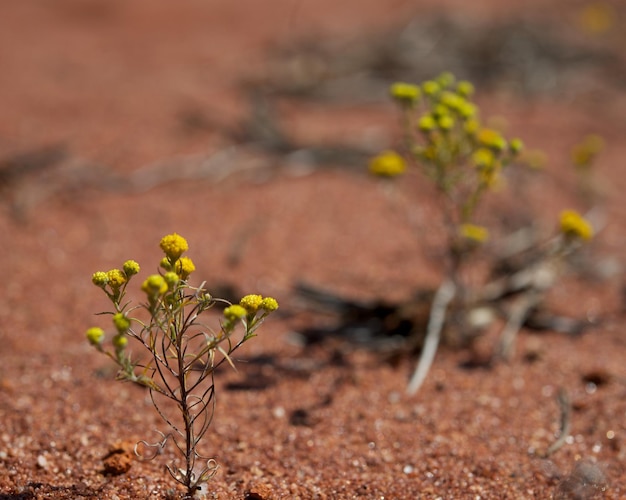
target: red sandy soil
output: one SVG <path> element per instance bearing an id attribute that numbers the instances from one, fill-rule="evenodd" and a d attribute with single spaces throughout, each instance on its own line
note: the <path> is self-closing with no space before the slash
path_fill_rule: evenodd
<path id="1" fill-rule="evenodd" d="M 373 353 L 348 348 L 336 363 L 337 344 L 303 348 L 293 333 L 323 320 L 298 308 L 290 289 L 300 279 L 352 297 L 401 299 L 418 286 L 436 287 L 442 272 L 391 205 L 379 182 L 351 169 L 273 170 L 271 174 L 256 173 L 254 155 L 232 156 L 233 168 L 253 171 L 208 179 L 159 182 L 156 187 L 130 191 L 109 181 L 146 168 L 197 161 L 229 146 L 229 138 L 213 126 L 186 129 L 183 117 L 196 110 L 222 124 L 235 124 L 247 111 L 239 82 L 263 70 L 269 46 L 305 36 L 344 40 L 387 27 L 411 14 L 427 15 L 440 10 L 483 19 L 511 18 L 566 19 L 581 3 L 533 1 L 514 8 L 510 2 L 465 2 L 344 0 L 188 1 L 59 0 L 4 3 L 0 11 L 0 156 L 5 157 L 62 142 L 68 155 L 57 167 L 3 180 L 0 222 L 3 284 L 0 305 L 0 499 L 159 499 L 176 486 L 163 467 L 174 457 L 171 448 L 151 462 L 139 462 L 128 455 L 132 467 L 120 474 L 104 474 L 104 458 L 116 444 L 156 438 L 156 430 L 165 430 L 142 388 L 114 381 L 114 368 L 84 340 L 84 329 L 103 320 L 92 315 L 107 308 L 105 298 L 90 282 L 91 274 L 135 258 L 150 273 L 160 258 L 158 243 L 163 235 L 176 231 L 188 239 L 198 282 L 235 284 L 239 290 L 277 297 L 281 314 L 269 319 L 257 337 L 238 352 L 239 371 L 221 370 L 218 376 L 216 417 L 203 449 L 221 465 L 209 488 L 209 498 L 525 499 L 626 497 L 626 336 L 621 292 L 626 239 L 625 170 L 626 97 L 617 90 L 525 99 L 511 94 L 478 94 L 486 112 L 506 116 L 509 128 L 554 160 L 523 205 L 548 231 L 562 207 L 577 206 L 568 150 L 590 131 L 601 134 L 608 144 L 597 165 L 607 223 L 589 253 L 609 270 L 601 281 L 568 276 L 550 295 L 550 305 L 561 314 L 607 316 L 606 322 L 575 339 L 551 332 L 536 334 L 522 331 L 513 360 L 488 368 L 465 368 L 473 353 L 442 348 L 420 393 L 410 397 L 404 390 L 416 360 L 407 358 L 392 366 Z M 293 132 L 305 140 L 339 139 L 364 141 L 373 126 L 393 138 L 396 116 L 390 103 L 364 109 L 354 106 L 335 115 L 325 109 L 288 107 Z M 558 436 L 560 411 L 555 396 L 564 388 L 572 400 L 571 434 L 562 448 L 545 460 L 539 456 Z"/>

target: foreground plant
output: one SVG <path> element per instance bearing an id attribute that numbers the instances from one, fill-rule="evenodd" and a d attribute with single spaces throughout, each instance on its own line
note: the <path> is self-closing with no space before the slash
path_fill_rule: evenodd
<path id="1" fill-rule="evenodd" d="M 464 329 L 471 325 L 470 314 L 480 302 L 502 300 L 509 297 L 509 286 L 517 286 L 509 280 L 505 283 L 489 284 L 482 290 L 474 290 L 464 279 L 464 270 L 490 235 L 488 229 L 475 221 L 478 208 L 490 191 L 499 186 L 505 169 L 518 159 L 524 147 L 521 139 L 504 137 L 498 130 L 482 125 L 478 107 L 471 99 L 474 89 L 470 82 L 458 81 L 451 73 L 444 73 L 435 79 L 424 82 L 420 85 L 397 83 L 391 86 L 390 93 L 401 109 L 404 135 L 404 155 L 391 151 L 385 151 L 371 160 L 369 167 L 371 173 L 380 177 L 393 178 L 416 170 L 434 186 L 445 232 L 444 254 L 445 258 L 444 280 L 434 296 L 421 357 L 408 389 L 410 393 L 416 392 L 423 382 L 435 355 L 444 323 L 453 307 L 461 339 L 466 336 Z M 518 277 L 526 280 L 526 288 L 518 290 L 522 298 L 512 307 L 497 355 L 507 358 L 516 333 L 529 313 L 543 298 L 545 291 L 554 283 L 557 269 L 564 256 L 581 242 L 591 239 L 593 230 L 587 221 L 574 211 L 566 211 L 561 215 L 560 234 L 539 253 L 539 258 Z"/>
<path id="2" fill-rule="evenodd" d="M 257 329 L 268 315 L 279 307 L 275 299 L 258 295 L 245 295 L 237 305 L 211 296 L 204 286 L 192 287 L 187 280 L 195 268 L 191 259 L 182 255 L 188 250 L 187 241 L 176 233 L 161 238 L 160 246 L 166 256 L 160 262 L 161 272 L 147 277 L 140 286 L 146 297 L 145 303 L 133 306 L 125 298 L 127 287 L 132 278 L 140 272 L 139 264 L 132 260 L 126 261 L 121 269 L 93 273 L 92 282 L 103 290 L 113 306 L 113 310 L 102 314 L 111 315 L 115 333 L 108 343 L 104 330 L 99 327 L 88 328 L 86 335 L 92 345 L 110 358 L 119 366 L 117 379 L 133 382 L 148 388 L 155 409 L 172 430 L 154 445 L 142 440 L 135 448 L 137 455 L 149 459 L 154 458 L 171 438 L 184 460 L 182 468 L 171 464 L 166 467 L 172 477 L 186 488 L 188 497 L 192 496 L 217 472 L 216 462 L 201 455 L 198 449 L 201 441 L 209 429 L 215 411 L 215 370 L 225 362 L 233 366 L 232 353 L 257 334 Z M 202 320 L 216 306 L 224 306 L 220 317 L 214 318 L 217 327 L 212 328 Z M 135 361 L 128 348 L 130 338 L 147 356 L 145 360 Z M 142 312 L 147 319 L 141 319 L 134 314 Z M 240 328 L 243 332 L 236 338 L 236 332 Z"/>

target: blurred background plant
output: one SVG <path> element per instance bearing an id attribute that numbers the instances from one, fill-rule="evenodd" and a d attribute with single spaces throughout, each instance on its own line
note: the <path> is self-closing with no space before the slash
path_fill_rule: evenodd
<path id="1" fill-rule="evenodd" d="M 486 304 L 510 302 L 499 344 L 494 353 L 494 359 L 510 357 L 518 331 L 557 280 L 564 258 L 583 242 L 591 240 L 594 232 L 592 225 L 574 210 L 564 210 L 561 215 L 558 235 L 547 241 L 531 241 L 525 249 L 532 246 L 533 256 L 520 267 L 502 277 L 477 286 L 467 280 L 467 269 L 472 263 L 479 250 L 489 240 L 490 230 L 477 222 L 477 209 L 489 192 L 502 185 L 503 171 L 519 159 L 524 146 L 520 138 L 508 139 L 496 129 L 484 126 L 477 106 L 471 99 L 475 87 L 469 81 L 458 81 L 453 74 L 447 72 L 418 85 L 401 82 L 391 85 L 390 94 L 401 109 L 404 157 L 390 149 L 371 159 L 368 170 L 374 175 L 389 179 L 415 172 L 434 186 L 437 194 L 440 220 L 427 221 L 433 228 L 440 224 L 444 227 L 445 237 L 442 247 L 444 270 L 442 283 L 433 298 L 420 359 L 408 387 L 410 393 L 416 392 L 422 384 L 433 361 L 444 327 L 451 326 L 462 343 L 470 343 L 478 327 L 484 326 Z M 582 176 L 587 175 L 594 158 L 603 145 L 597 136 L 591 136 L 573 151 L 573 159 Z M 421 232 L 431 229 L 427 227 L 417 229 Z"/>

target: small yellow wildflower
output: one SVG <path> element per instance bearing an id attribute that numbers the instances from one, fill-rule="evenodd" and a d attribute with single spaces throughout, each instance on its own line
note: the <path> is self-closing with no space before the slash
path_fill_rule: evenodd
<path id="1" fill-rule="evenodd" d="M 426 133 L 430 132 L 436 128 L 437 123 L 434 118 L 431 114 L 426 114 L 419 118 L 418 125 L 419 130 Z"/>
<path id="2" fill-rule="evenodd" d="M 448 115 L 444 115 L 440 117 L 439 116 L 438 122 L 439 128 L 443 131 L 447 131 L 445 132 L 452 130 L 455 124 L 454 118 L 452 116 Z"/>
<path id="3" fill-rule="evenodd" d="M 483 243 L 489 238 L 489 234 L 488 229 L 483 226 L 467 223 L 460 225 L 459 231 L 461 236 L 466 239 L 478 243 Z"/>
<path id="4" fill-rule="evenodd" d="M 446 91 L 441 93 L 440 100 L 441 103 L 446 106 L 450 109 L 454 111 L 458 111 L 466 102 L 463 97 L 453 92 L 449 91 Z"/>
<path id="5" fill-rule="evenodd" d="M 445 116 L 450 114 L 450 110 L 446 105 L 439 103 L 434 106 L 432 112 L 433 117 L 438 118 L 442 116 Z"/>
<path id="6" fill-rule="evenodd" d="M 403 174 L 406 169 L 406 163 L 403 157 L 397 153 L 389 150 L 390 151 L 385 151 L 370 160 L 369 165 L 369 171 L 374 175 L 385 177 L 394 177 Z"/>
<path id="7" fill-rule="evenodd" d="M 118 351 L 124 348 L 128 343 L 128 339 L 125 335 L 121 334 L 117 334 L 119 335 L 114 336 L 112 340 L 113 345 Z"/>
<path id="8" fill-rule="evenodd" d="M 481 168 L 490 168 L 494 165 L 495 161 L 495 156 L 492 150 L 487 148 L 478 148 L 472 155 L 472 162 L 476 167 Z"/>
<path id="9" fill-rule="evenodd" d="M 167 271 L 171 271 L 172 267 L 172 266 L 168 258 L 167 257 L 163 257 L 165 258 L 162 258 L 159 264 L 159 266 Z"/>
<path id="10" fill-rule="evenodd" d="M 170 271 L 171 272 L 166 272 L 163 276 L 164 279 L 167 284 L 169 289 L 172 290 L 175 288 L 178 283 L 180 279 L 178 274 Z"/>
<path id="11" fill-rule="evenodd" d="M 235 304 L 225 308 L 223 313 L 225 318 L 229 321 L 234 321 L 243 318 L 247 315 L 247 311 L 244 307 L 240 305 Z"/>
<path id="12" fill-rule="evenodd" d="M 164 294 L 168 290 L 168 286 L 165 280 L 161 275 L 157 274 L 153 274 L 148 277 L 143 283 L 141 289 L 145 292 L 152 297 Z"/>
<path id="13" fill-rule="evenodd" d="M 422 85 L 422 89 L 424 93 L 428 96 L 432 97 L 436 95 L 440 92 L 441 89 L 440 84 L 434 81 L 430 80 L 425 82 Z"/>
<path id="14" fill-rule="evenodd" d="M 86 336 L 89 342 L 93 345 L 97 346 L 101 344 L 105 337 L 105 333 L 102 328 L 96 327 L 90 327 L 86 332 Z"/>
<path id="15" fill-rule="evenodd" d="M 509 144 L 509 148 L 511 152 L 515 155 L 520 154 L 524 148 L 524 143 L 519 138 L 515 138 L 510 140 Z"/>
<path id="16" fill-rule="evenodd" d="M 269 312 L 272 312 L 277 310 L 279 306 L 277 301 L 273 298 L 271 297 L 267 297 L 262 300 L 260 305 L 259 308 L 263 309 Z"/>
<path id="17" fill-rule="evenodd" d="M 261 295 L 251 294 L 243 297 L 240 301 L 240 305 L 249 313 L 256 313 L 258 309 L 261 305 L 263 299 Z"/>
<path id="18" fill-rule="evenodd" d="M 456 79 L 454 75 L 450 72 L 443 72 L 438 76 L 436 81 L 441 87 L 442 88 L 446 88 L 451 87 L 454 83 Z"/>
<path id="19" fill-rule="evenodd" d="M 477 106 L 469 102 L 465 101 L 458 107 L 457 111 L 460 116 L 465 119 L 469 119 L 477 115 Z"/>
<path id="20" fill-rule="evenodd" d="M 502 137 L 500 133 L 492 129 L 484 128 L 479 131 L 478 135 L 478 139 L 479 143 L 496 151 L 503 151 L 506 147 L 506 140 Z"/>
<path id="21" fill-rule="evenodd" d="M 112 269 L 107 272 L 108 283 L 110 287 L 114 290 L 119 289 L 123 284 L 127 282 L 126 276 L 121 270 L 117 269 Z"/>
<path id="22" fill-rule="evenodd" d="M 471 82 L 462 80 L 464 81 L 458 81 L 457 87 L 456 89 L 458 94 L 466 98 L 471 96 L 474 92 L 474 86 Z"/>
<path id="23" fill-rule="evenodd" d="M 560 227 L 563 234 L 570 237 L 580 238 L 581 240 L 588 241 L 593 237 L 594 232 L 593 228 L 589 222 L 577 212 L 573 210 L 564 210 L 560 215 Z"/>
<path id="24" fill-rule="evenodd" d="M 127 278 L 134 275 L 138 274 L 140 270 L 140 266 L 139 265 L 136 261 L 132 260 L 127 260 L 123 265 L 123 270 Z"/>
<path id="25" fill-rule="evenodd" d="M 190 258 L 186 257 L 182 257 L 176 262 L 175 266 L 177 274 L 179 275 L 181 279 L 186 280 L 192 272 L 196 270 L 194 263 Z"/>
<path id="26" fill-rule="evenodd" d="M 119 333 L 125 333 L 130 327 L 130 321 L 124 314 L 120 312 L 121 313 L 116 313 L 113 317 L 113 322 L 116 328 Z"/>
<path id="27" fill-rule="evenodd" d="M 463 128 L 466 134 L 473 136 L 475 134 L 476 134 L 480 127 L 480 123 L 477 119 L 470 118 L 464 123 Z"/>
<path id="28" fill-rule="evenodd" d="M 98 271 L 99 272 L 95 272 L 92 276 L 92 280 L 93 284 L 99 287 L 103 288 L 107 285 L 109 278 L 108 280 L 108 275 L 106 272 Z"/>
<path id="29" fill-rule="evenodd" d="M 395 82 L 390 88 L 390 93 L 393 98 L 399 102 L 403 104 L 412 104 L 416 102 L 421 96 L 421 92 L 420 88 L 416 85 L 406 83 L 402 82 Z"/>
<path id="30" fill-rule="evenodd" d="M 176 233 L 172 233 L 174 234 L 167 235 L 162 238 L 160 244 L 161 249 L 162 249 L 171 262 L 178 260 L 183 253 L 189 249 L 186 239 Z"/>

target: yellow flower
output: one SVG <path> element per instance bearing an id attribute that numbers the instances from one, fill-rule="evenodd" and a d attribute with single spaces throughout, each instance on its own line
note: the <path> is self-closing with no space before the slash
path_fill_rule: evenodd
<path id="1" fill-rule="evenodd" d="M 477 107 L 473 104 L 469 102 L 464 102 L 458 106 L 457 112 L 460 116 L 465 119 L 469 119 L 473 117 L 477 114 Z"/>
<path id="2" fill-rule="evenodd" d="M 260 308 L 265 310 L 269 312 L 272 312 L 278 309 L 279 306 L 277 301 L 274 298 L 270 297 L 266 297 L 261 301 Z"/>
<path id="3" fill-rule="evenodd" d="M 456 77 L 450 72 L 442 72 L 437 78 L 437 83 L 443 88 L 447 88 L 454 84 Z"/>
<path id="4" fill-rule="evenodd" d="M 186 280 L 193 271 L 195 271 L 195 266 L 193 262 L 190 258 L 186 257 L 182 257 L 176 262 L 175 266 L 177 274 L 179 275 L 181 279 Z"/>
<path id="5" fill-rule="evenodd" d="M 235 304 L 225 308 L 223 313 L 225 318 L 229 321 L 234 321 L 238 319 L 244 318 L 247 314 L 246 309 L 240 305 Z"/>
<path id="6" fill-rule="evenodd" d="M 102 328 L 96 327 L 90 327 L 86 332 L 86 336 L 89 342 L 93 345 L 97 346 L 101 344 L 104 339 L 105 334 Z"/>
<path id="7" fill-rule="evenodd" d="M 369 171 L 374 175 L 385 177 L 394 177 L 400 175 L 406 171 L 406 163 L 402 156 L 393 151 L 384 151 L 369 161 Z"/>
<path id="8" fill-rule="evenodd" d="M 127 280 L 126 276 L 121 270 L 117 269 L 112 269 L 107 272 L 108 284 L 110 285 L 111 289 L 116 290 L 120 288 Z"/>
<path id="9" fill-rule="evenodd" d="M 174 272 L 166 272 L 163 276 L 164 279 L 167 284 L 169 289 L 172 290 L 175 288 L 178 283 L 180 278 L 178 274 Z"/>
<path id="10" fill-rule="evenodd" d="M 164 294 L 168 290 L 168 286 L 165 280 L 161 275 L 157 274 L 153 274 L 146 279 L 143 283 L 141 289 L 145 292 L 151 297 L 152 297 Z"/>
<path id="11" fill-rule="evenodd" d="M 483 243 L 488 239 L 489 235 L 488 229 L 483 226 L 466 223 L 461 225 L 459 229 L 460 235 L 464 238 L 472 241 L 478 243 Z"/>
<path id="12" fill-rule="evenodd" d="M 163 257 L 160 262 L 159 265 L 159 266 L 167 271 L 170 271 L 172 268 L 172 266 L 168 258 L 167 257 Z"/>
<path id="13" fill-rule="evenodd" d="M 479 131 L 478 136 L 478 140 L 481 145 L 491 148 L 497 151 L 503 151 L 506 147 L 506 140 L 502 137 L 500 133 L 492 129 L 484 128 Z"/>
<path id="14" fill-rule="evenodd" d="M 449 131 L 454 127 L 455 123 L 454 119 L 449 115 L 443 115 L 438 118 L 438 122 L 439 128 L 443 131 Z"/>
<path id="15" fill-rule="evenodd" d="M 179 259 L 184 252 L 188 250 L 188 244 L 186 240 L 181 236 L 176 233 L 164 236 L 161 240 L 160 246 L 168 258 L 173 262 Z"/>
<path id="16" fill-rule="evenodd" d="M 128 344 L 128 340 L 126 336 L 122 334 L 117 334 L 119 335 L 114 336 L 112 340 L 113 345 L 118 351 L 122 349 Z"/>
<path id="17" fill-rule="evenodd" d="M 473 135 L 479 130 L 480 126 L 480 122 L 474 118 L 470 118 L 465 122 L 463 127 L 466 134 L 471 135 Z"/>
<path id="18" fill-rule="evenodd" d="M 520 140 L 522 139 L 514 138 L 516 139 L 511 139 L 509 143 L 509 148 L 511 152 L 515 155 L 519 154 L 524 148 L 524 143 Z"/>
<path id="19" fill-rule="evenodd" d="M 449 91 L 444 91 L 440 97 L 440 101 L 443 105 L 447 106 L 450 110 L 457 111 L 466 103 L 465 99 L 459 95 L 453 92 Z"/>
<path id="20" fill-rule="evenodd" d="M 419 130 L 426 133 L 430 132 L 436 128 L 437 124 L 433 116 L 429 114 L 421 116 L 418 122 L 418 126 Z"/>
<path id="21" fill-rule="evenodd" d="M 457 85 L 457 93 L 462 96 L 467 98 L 467 97 L 471 96 L 474 92 L 474 87 L 472 83 L 468 81 L 459 81 Z"/>
<path id="22" fill-rule="evenodd" d="M 99 272 L 95 272 L 92 276 L 92 280 L 93 284 L 99 287 L 104 288 L 108 282 L 109 281 L 107 272 L 97 271 Z"/>
<path id="23" fill-rule="evenodd" d="M 125 333 L 130 327 L 130 321 L 124 314 L 120 312 L 121 313 L 116 313 L 113 317 L 113 322 L 115 326 L 119 333 Z"/>
<path id="24" fill-rule="evenodd" d="M 485 148 L 478 148 L 472 155 L 472 163 L 477 167 L 481 169 L 490 168 L 494 166 L 495 160 L 495 156 L 492 150 Z"/>
<path id="25" fill-rule="evenodd" d="M 140 266 L 139 265 L 136 261 L 132 260 L 127 260 L 123 265 L 123 270 L 127 278 L 128 278 L 133 275 L 138 274 L 140 270 Z"/>
<path id="26" fill-rule="evenodd" d="M 425 94 L 432 97 L 439 93 L 441 89 L 440 85 L 437 82 L 430 80 L 425 82 L 422 85 L 422 89 Z"/>
<path id="27" fill-rule="evenodd" d="M 390 88 L 390 93 L 392 97 L 399 102 L 403 104 L 412 104 L 416 102 L 421 96 L 421 92 L 419 87 L 415 85 L 401 82 L 395 82 Z"/>
<path id="28" fill-rule="evenodd" d="M 258 309 L 261 305 L 263 299 L 261 295 L 251 294 L 243 297 L 240 301 L 240 305 L 249 313 L 256 313 Z"/>
<path id="29" fill-rule="evenodd" d="M 569 237 L 579 238 L 585 241 L 589 240 L 593 237 L 594 231 L 590 223 L 586 220 L 577 212 L 573 210 L 563 210 L 560 215 L 560 227 L 563 234 Z"/>

